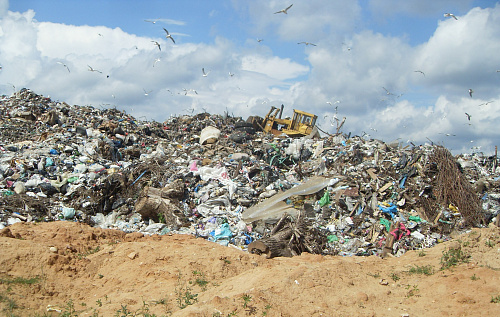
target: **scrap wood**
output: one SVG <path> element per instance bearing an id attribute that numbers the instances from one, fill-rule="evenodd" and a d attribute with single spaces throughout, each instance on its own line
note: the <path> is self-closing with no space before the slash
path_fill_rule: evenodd
<path id="1" fill-rule="evenodd" d="M 248 252 L 258 254 L 265 254 L 266 258 L 281 257 L 291 257 L 306 252 L 320 254 L 326 239 L 323 239 L 321 234 L 312 228 L 305 219 L 303 211 L 299 211 L 295 220 L 289 214 L 284 214 L 277 223 L 269 236 L 253 242 L 248 245 Z"/>

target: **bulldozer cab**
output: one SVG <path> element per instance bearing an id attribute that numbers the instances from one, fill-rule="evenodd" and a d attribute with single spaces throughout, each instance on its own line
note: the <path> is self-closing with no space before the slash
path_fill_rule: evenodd
<path id="1" fill-rule="evenodd" d="M 288 117 L 282 119 L 283 107 L 282 104 L 280 109 L 273 106 L 267 114 L 264 119 L 256 117 L 249 117 L 246 122 L 252 122 L 257 130 L 258 127 L 263 131 L 277 135 L 281 135 L 284 133 L 291 137 L 299 137 L 308 135 L 312 132 L 316 122 L 317 116 L 306 112 L 294 109 L 292 120 Z"/>
<path id="2" fill-rule="evenodd" d="M 289 126 L 289 128 L 283 130 L 283 132 L 292 137 L 295 136 L 302 136 L 310 134 L 316 122 L 317 116 L 306 112 L 294 109 L 293 117 Z"/>

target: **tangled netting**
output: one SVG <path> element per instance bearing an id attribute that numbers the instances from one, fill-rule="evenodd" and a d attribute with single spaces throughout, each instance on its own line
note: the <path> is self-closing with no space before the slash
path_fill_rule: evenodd
<path id="1" fill-rule="evenodd" d="M 449 151 L 442 147 L 436 147 L 433 153 L 430 157 L 430 162 L 436 163 L 437 171 L 435 178 L 435 184 L 433 192 L 438 204 L 442 206 L 447 206 L 451 204 L 457 207 L 463 218 L 465 226 L 475 226 L 485 222 L 481 212 L 481 204 L 478 196 L 471 185 L 460 170 L 455 159 Z"/>

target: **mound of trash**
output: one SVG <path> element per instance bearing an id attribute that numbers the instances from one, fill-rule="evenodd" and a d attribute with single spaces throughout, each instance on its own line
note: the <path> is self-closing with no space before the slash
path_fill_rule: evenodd
<path id="1" fill-rule="evenodd" d="M 205 113 L 173 117 L 161 122 L 139 120 L 123 111 L 71 105 L 38 95 L 28 89 L 23 89 L 10 96 L 2 96 L 0 102 L 0 230 L 17 222 L 76 221 L 102 228 L 161 235 L 175 233 L 195 235 L 216 243 L 272 257 L 297 255 L 303 252 L 326 255 L 401 255 L 407 251 L 430 247 L 447 240 L 453 232 L 499 224 L 500 172 L 496 157 L 477 153 L 454 156 L 445 148 L 435 145 L 407 146 L 338 133 L 321 137 L 318 133 L 299 138 L 264 133 L 243 118 Z"/>

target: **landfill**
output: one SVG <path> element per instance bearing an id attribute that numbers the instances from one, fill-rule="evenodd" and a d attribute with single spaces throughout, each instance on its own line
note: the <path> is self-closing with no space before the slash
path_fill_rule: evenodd
<path id="1" fill-rule="evenodd" d="M 410 250 L 428 248 L 450 239 L 451 234 L 476 227 L 499 226 L 500 194 L 500 170 L 496 156 L 486 156 L 480 152 L 453 156 L 446 148 L 434 144 L 406 145 L 396 141 L 391 143 L 340 133 L 308 136 L 296 138 L 262 132 L 245 118 L 207 113 L 170 117 L 163 122 L 143 121 L 115 108 L 105 109 L 67 104 L 39 95 L 28 89 L 23 89 L 10 96 L 0 96 L 0 230 L 18 222 L 75 221 L 98 227 L 147 234 L 189 234 L 244 251 L 272 257 L 297 255 L 303 252 L 325 255 L 358 256 L 399 256 Z"/>

